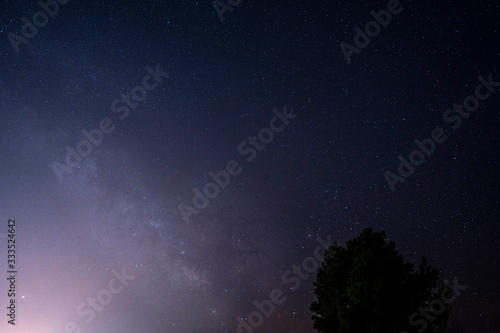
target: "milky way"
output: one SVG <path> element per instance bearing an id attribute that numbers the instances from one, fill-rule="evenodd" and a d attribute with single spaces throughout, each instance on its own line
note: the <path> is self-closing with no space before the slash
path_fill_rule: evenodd
<path id="1" fill-rule="evenodd" d="M 1 332 L 40 333 L 80 332 L 91 333 L 237 332 L 238 325 L 256 324 L 256 302 L 268 300 L 279 290 L 285 299 L 251 329 L 255 332 L 314 332 L 309 306 L 315 299 L 312 286 L 316 271 L 295 273 L 293 266 L 314 265 L 327 238 L 342 245 L 368 227 L 385 231 L 408 261 L 415 263 L 424 255 L 443 277 L 469 286 L 454 303 L 453 316 L 470 332 L 499 332 L 498 241 L 500 235 L 498 151 L 499 56 L 499 5 L 493 2 L 446 1 L 422 3 L 415 1 L 356 3 L 339 2 L 313 3 L 309 2 L 257 3 L 253 1 L 151 1 L 124 2 L 3 2 L 0 12 L 0 188 L 0 276 Z M 9 291 L 7 252 L 8 219 L 16 219 L 16 325 L 8 324 Z M 411 153 L 440 126 L 447 136 L 411 174 L 401 175 L 398 155 L 410 162 Z M 490 75 L 494 83 L 479 92 L 492 94 L 467 116 L 453 105 L 477 93 L 475 87 Z M 366 31 L 367 23 L 376 21 L 381 10 L 391 12 L 391 21 L 380 25 L 380 33 Z M 391 184 L 384 175 L 388 172 L 404 180 Z"/>

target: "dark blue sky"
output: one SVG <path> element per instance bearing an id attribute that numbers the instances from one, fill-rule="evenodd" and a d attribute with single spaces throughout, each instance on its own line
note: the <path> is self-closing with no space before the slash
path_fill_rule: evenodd
<path id="1" fill-rule="evenodd" d="M 498 332 L 500 270 L 498 266 L 499 208 L 498 85 L 467 119 L 452 109 L 475 94 L 479 76 L 499 83 L 499 5 L 493 1 L 402 1 L 385 28 L 347 62 L 340 46 L 342 42 L 355 46 L 355 26 L 363 29 L 377 11 L 388 9 L 388 2 L 317 2 L 295 1 L 264 3 L 244 0 L 220 20 L 211 1 L 74 2 L 58 5 L 57 14 L 34 32 L 15 48 L 9 40 L 23 40 L 23 16 L 33 23 L 33 15 L 43 9 L 34 1 L 4 1 L 0 6 L 0 238 L 0 248 L 5 248 L 8 218 L 18 221 L 19 296 L 16 328 L 1 319 L 0 332 L 62 333 L 67 322 L 74 322 L 84 332 L 236 332 L 239 319 L 256 310 L 252 302 L 267 299 L 274 288 L 282 290 L 287 299 L 254 332 L 313 332 L 310 308 L 315 273 L 309 274 L 295 291 L 281 278 L 285 272 L 314 254 L 317 236 L 344 244 L 367 227 L 385 231 L 408 261 L 415 263 L 424 255 L 443 277 L 469 286 L 456 301 L 453 316 L 471 332 Z M 430 139 L 436 126 L 442 128 L 447 139 L 392 191 L 383 174 L 388 171 L 398 176 L 399 155 L 408 160 L 417 140 Z M 122 268 L 136 277 L 91 319 L 76 310 L 89 297 L 96 297 Z M 205 185 L 213 180 L 209 174 L 224 171 L 231 160 L 235 173 L 213 198 L 199 199 L 199 210 L 192 201 L 197 191 L 206 197 Z M 96 144 L 81 144 L 81 162 L 68 167 L 67 154 L 85 140 L 84 130 L 92 134 Z M 451 116 L 463 118 L 460 128 L 452 129 L 453 121 L 442 118 L 448 108 Z M 182 203 L 199 213 L 190 215 L 188 225 L 179 207 Z M 255 159 L 245 160 L 254 153 L 241 153 L 241 149 L 254 149 Z M 53 166 L 66 167 L 58 179 Z M 6 292 L 1 292 L 0 301 L 7 304 Z M 286 124 L 281 131 L 264 130 Z M 0 253 L 2 268 L 7 249 Z M 1 290 L 9 287 L 2 277 Z"/>

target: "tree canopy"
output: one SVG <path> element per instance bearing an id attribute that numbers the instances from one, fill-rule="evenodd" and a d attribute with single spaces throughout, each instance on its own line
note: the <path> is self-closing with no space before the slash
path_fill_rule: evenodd
<path id="1" fill-rule="evenodd" d="M 417 331 L 414 325 L 409 325 L 409 317 L 423 305 L 436 296 L 438 284 L 438 270 L 427 264 L 427 259 L 423 256 L 417 270 L 413 264 L 404 261 L 403 257 L 396 249 L 395 243 L 388 240 L 384 232 L 373 232 L 372 228 L 367 228 L 357 237 L 346 242 L 345 248 L 334 243 L 325 252 L 325 257 L 314 284 L 317 301 L 313 302 L 310 308 L 313 313 L 314 328 L 321 333 L 368 333 L 433 332 L 440 322 L 447 322 L 449 314 L 449 304 L 440 316 L 423 330 Z"/>

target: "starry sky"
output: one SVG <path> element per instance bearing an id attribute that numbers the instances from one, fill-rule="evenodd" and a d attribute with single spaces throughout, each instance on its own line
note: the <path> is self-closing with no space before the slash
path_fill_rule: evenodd
<path id="1" fill-rule="evenodd" d="M 385 231 L 407 260 L 415 264 L 424 255 L 443 277 L 468 286 L 454 304 L 453 316 L 470 332 L 498 333 L 500 302 L 499 235 L 499 88 L 490 86 L 492 95 L 479 103 L 477 110 L 452 122 L 443 120 L 445 112 L 475 93 L 480 76 L 498 83 L 500 6 L 497 1 L 400 1 L 399 10 L 366 47 L 352 53 L 348 63 L 340 44 L 355 45 L 356 30 L 374 19 L 370 11 L 388 10 L 388 1 L 242 1 L 236 6 L 221 1 L 216 9 L 210 0 L 68 1 L 47 8 L 47 14 L 35 14 L 43 8 L 35 1 L 4 0 L 0 6 L 0 272 L 1 332 L 36 333 L 61 333 L 79 329 L 81 333 L 143 333 L 236 332 L 239 319 L 256 310 L 252 302 L 266 300 L 273 289 L 281 289 L 286 299 L 254 332 L 314 332 L 309 307 L 313 299 L 313 272 L 294 290 L 281 279 L 284 273 L 314 254 L 318 236 L 343 244 L 367 227 Z M 392 191 L 384 174 L 398 175 L 399 155 L 406 159 L 417 147 L 414 141 L 428 139 L 436 126 L 443 129 L 448 138 Z M 16 218 L 16 326 L 7 324 L 7 220 Z M 233 172 L 223 187 L 206 187 L 214 175 L 230 168 Z M 98 297 L 107 303 L 92 311 L 86 300 Z M 192 202 L 197 192 L 212 197 L 207 201 Z M 217 13 L 226 7 L 222 20 Z"/>

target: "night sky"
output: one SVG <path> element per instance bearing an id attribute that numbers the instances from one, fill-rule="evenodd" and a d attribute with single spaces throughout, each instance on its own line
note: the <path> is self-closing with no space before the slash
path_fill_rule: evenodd
<path id="1" fill-rule="evenodd" d="M 217 9 L 210 0 L 140 1 L 61 1 L 57 8 L 32 1 L 4 0 L 0 6 L 0 290 L 0 333 L 142 333 L 237 332 L 238 321 L 257 309 L 252 302 L 270 299 L 271 290 L 280 289 L 286 299 L 253 332 L 314 332 L 310 309 L 316 270 L 290 282 L 294 275 L 292 267 L 313 256 L 318 245 L 329 239 L 342 245 L 368 227 L 384 231 L 406 260 L 416 264 L 423 255 L 440 271 L 441 277 L 467 286 L 453 305 L 453 316 L 469 332 L 500 333 L 499 204 L 499 150 L 500 52 L 499 43 L 500 3 L 491 0 L 469 1 L 343 1 L 217 2 Z M 16 326 L 8 324 L 7 222 L 16 219 Z M 378 12 L 392 10 L 390 22 L 382 17 L 379 35 L 373 23 L 367 45 L 365 27 Z M 413 151 L 419 147 L 414 140 L 427 144 L 428 155 Z"/>

